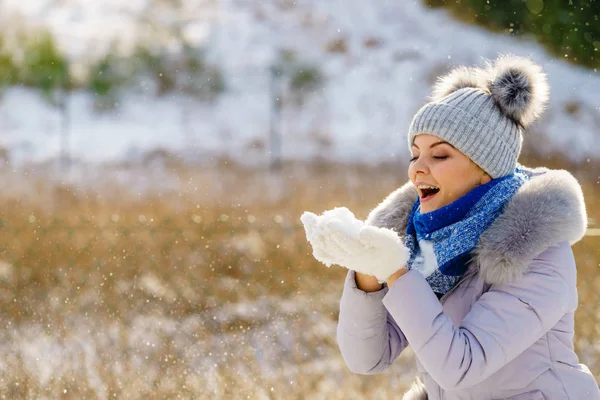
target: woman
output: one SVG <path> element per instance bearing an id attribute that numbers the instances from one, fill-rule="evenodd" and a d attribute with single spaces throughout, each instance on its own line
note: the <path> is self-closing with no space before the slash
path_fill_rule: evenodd
<path id="1" fill-rule="evenodd" d="M 548 88 L 542 69 L 525 57 L 503 56 L 481 68 L 457 68 L 437 82 L 432 101 L 419 110 L 413 119 L 408 136 L 412 157 L 408 171 L 410 181 L 387 197 L 362 223 L 346 208 L 331 209 L 320 216 L 307 212 L 301 217 L 315 257 L 327 265 L 336 264 L 349 268 L 341 300 L 337 337 L 343 358 L 352 372 L 371 375 L 387 369 L 409 343 L 415 353 L 420 377 L 403 399 L 511 399 L 515 400 L 600 399 L 600 390 L 588 368 L 580 363 L 573 349 L 574 313 L 577 306 L 576 267 L 571 246 L 583 237 L 588 222 L 581 189 L 575 178 L 564 170 L 528 169 L 517 163 L 524 129 L 538 118 L 547 102 Z"/>

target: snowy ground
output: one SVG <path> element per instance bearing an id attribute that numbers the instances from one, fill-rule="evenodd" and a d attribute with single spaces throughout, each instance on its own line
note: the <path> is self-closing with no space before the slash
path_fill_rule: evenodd
<path id="1" fill-rule="evenodd" d="M 474 64 L 503 52 L 527 55 L 543 65 L 548 74 L 552 90 L 550 109 L 532 131 L 540 151 L 563 151 L 573 162 L 600 155 L 600 96 L 600 78 L 596 72 L 576 67 L 551 57 L 535 42 L 490 33 L 452 20 L 444 10 L 430 10 L 417 1 L 390 2 L 386 1 L 267 1 L 217 0 L 188 3 L 182 13 L 165 14 L 165 21 L 182 20 L 183 16 L 202 15 L 186 28 L 187 36 L 209 49 L 209 57 L 226 72 L 227 92 L 213 104 L 196 103 L 178 95 L 157 99 L 139 93 L 126 95 L 118 112 L 104 115 L 94 114 L 91 104 L 93 99 L 89 93 L 75 93 L 69 101 L 70 115 L 68 150 L 73 158 L 91 162 L 135 159 L 157 147 L 203 160 L 220 153 L 249 163 L 268 158 L 268 135 L 272 116 L 269 69 L 282 49 L 292 50 L 300 60 L 318 66 L 326 78 L 325 85 L 301 107 L 287 102 L 280 124 L 283 133 L 283 157 L 301 159 L 322 156 L 342 161 L 373 162 L 407 156 L 404 134 L 412 116 L 425 101 L 434 78 L 454 64 Z M 94 2 L 10 1 L 1 5 L 6 10 L 22 12 L 28 19 L 49 25 L 61 46 L 74 62 L 82 61 L 93 48 L 97 54 L 116 36 L 126 44 L 134 41 L 138 34 L 135 16 L 148 11 L 150 0 L 124 3 L 112 0 Z M 49 106 L 37 95 L 27 90 L 16 88 L 8 91 L 0 102 L 0 142 L 14 162 L 49 160 L 56 157 L 60 148 L 61 119 L 56 109 Z M 347 49 L 341 53 L 328 52 L 326 48 L 339 38 L 345 41 Z"/>
<path id="2" fill-rule="evenodd" d="M 360 398 L 375 384 L 380 398 L 401 394 L 416 374 L 412 352 L 405 352 L 388 372 L 374 377 L 352 374 L 344 364 L 335 340 L 338 307 L 345 274 L 342 268 L 326 268 L 312 260 L 298 219 L 300 206 L 315 209 L 337 196 L 356 202 L 375 203 L 375 187 L 381 191 L 394 183 L 394 174 L 383 174 L 368 195 L 353 191 L 367 174 L 330 168 L 316 176 L 286 166 L 284 172 L 271 174 L 232 166 L 218 169 L 199 168 L 178 174 L 190 188 L 140 196 L 123 193 L 121 185 L 104 178 L 93 191 L 78 187 L 56 187 L 36 171 L 24 178 L 0 172 L 5 189 L 0 196 L 0 315 L 6 326 L 0 333 L 0 398 L 21 399 L 45 398 L 218 399 L 243 398 L 259 399 Z M 139 177 L 160 181 L 171 178 L 162 174 L 167 168 L 137 169 Z M 115 175 L 111 169 L 104 171 L 108 177 Z"/>
<path id="3" fill-rule="evenodd" d="M 76 398 L 88 387 L 86 398 L 140 398 L 145 394 L 155 398 L 227 398 L 227 393 L 233 393 L 235 398 L 288 398 L 292 395 L 324 393 L 352 393 L 352 387 L 338 388 L 339 379 L 350 377 L 334 342 L 336 321 L 324 309 L 335 309 L 339 298 L 329 295 L 319 299 L 318 313 L 311 299 L 295 296 L 284 301 L 279 298 L 269 298 L 217 306 L 208 311 L 181 319 L 162 315 L 135 315 L 129 320 L 102 321 L 94 317 L 75 315 L 64 321 L 64 326 L 48 326 L 32 322 L 7 327 L 0 335 L 2 339 L 0 370 L 0 395 L 14 383 L 28 384 L 32 392 L 48 398 L 55 398 L 64 392 L 70 398 Z M 415 375 L 413 355 L 408 350 L 386 375 L 395 374 L 395 388 L 407 387 Z M 317 391 L 310 387 L 311 382 L 322 387 Z"/>

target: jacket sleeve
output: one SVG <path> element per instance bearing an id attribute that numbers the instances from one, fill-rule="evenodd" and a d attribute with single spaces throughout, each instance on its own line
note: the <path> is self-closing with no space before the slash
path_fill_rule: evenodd
<path id="1" fill-rule="evenodd" d="M 510 284 L 494 285 L 475 302 L 469 312 L 458 327 L 443 313 L 442 306 L 421 274 L 413 270 L 397 279 L 383 300 L 385 306 L 403 331 L 424 368 L 444 390 L 467 388 L 480 383 L 528 348 L 555 325 L 566 312 L 574 309 L 575 264 L 570 248 L 557 250 L 556 246 L 538 255 L 530 264 L 527 273 L 520 280 Z M 566 242 L 559 246 L 569 246 Z"/>
<path id="2" fill-rule="evenodd" d="M 349 270 L 345 282 L 340 304 L 339 318 L 337 328 L 337 340 L 343 358 L 347 366 L 352 372 L 362 374 L 375 374 L 386 370 L 399 355 L 408 345 L 406 338 L 381 301 L 388 291 L 387 285 L 377 292 L 365 292 L 358 288 L 355 279 L 355 271 Z"/>

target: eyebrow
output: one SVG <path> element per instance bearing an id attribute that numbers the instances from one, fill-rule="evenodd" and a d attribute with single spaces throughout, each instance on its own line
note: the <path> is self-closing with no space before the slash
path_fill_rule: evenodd
<path id="1" fill-rule="evenodd" d="M 455 148 L 449 142 L 443 141 L 439 141 L 441 142 L 437 142 L 431 145 L 430 148 L 432 148 L 439 145 L 443 144 L 447 144 L 452 147 Z M 419 148 L 413 141 L 412 146 L 412 147 L 416 147 L 418 150 Z"/>

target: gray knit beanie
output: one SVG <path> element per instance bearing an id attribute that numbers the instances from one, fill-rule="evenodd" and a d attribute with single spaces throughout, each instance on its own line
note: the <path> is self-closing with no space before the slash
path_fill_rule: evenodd
<path id="1" fill-rule="evenodd" d="M 540 67 L 527 58 L 508 55 L 502 55 L 493 62 L 487 61 L 484 68 L 458 67 L 446 75 L 438 79 L 431 97 L 432 101 L 421 108 L 414 117 L 409 129 L 408 142 L 410 148 L 416 135 L 425 133 L 435 135 L 448 142 L 471 159 L 494 179 L 509 175 L 515 170 L 522 145 L 522 132 L 540 116 L 544 109 L 548 99 L 549 90 L 545 75 Z"/>

